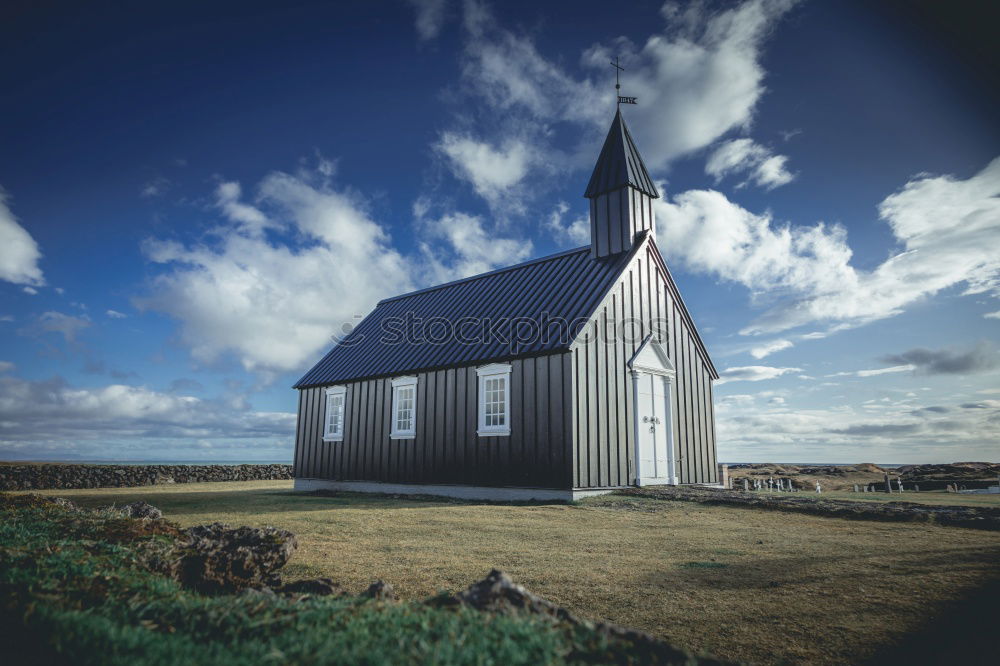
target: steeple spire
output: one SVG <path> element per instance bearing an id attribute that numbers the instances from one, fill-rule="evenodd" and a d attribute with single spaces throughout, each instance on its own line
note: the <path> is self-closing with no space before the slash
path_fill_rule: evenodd
<path id="1" fill-rule="evenodd" d="M 658 198 L 659 194 L 648 173 L 619 109 L 615 115 L 584 196 L 589 199 L 612 190 L 627 186 L 633 187 L 653 198 Z"/>
<path id="2" fill-rule="evenodd" d="M 637 233 L 647 229 L 653 232 L 654 222 L 651 203 L 659 194 L 641 158 L 619 109 L 615 115 L 584 196 L 591 200 L 591 220 L 592 256 L 597 258 L 629 250 Z"/>

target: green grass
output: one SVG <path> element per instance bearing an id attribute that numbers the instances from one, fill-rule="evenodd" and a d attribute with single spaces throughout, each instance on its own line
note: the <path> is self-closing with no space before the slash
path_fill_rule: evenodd
<path id="1" fill-rule="evenodd" d="M 485 614 L 463 608 L 447 609 L 414 602 L 397 604 L 352 598 L 308 597 L 296 600 L 260 594 L 207 597 L 182 589 L 175 582 L 145 569 L 141 564 L 143 551 L 169 542 L 176 531 L 159 523 L 140 523 L 107 515 L 70 513 L 52 506 L 29 506 L 0 497 L 0 633 L 5 663 L 60 663 L 141 666 L 181 665 L 338 664 L 549 664 L 641 660 L 625 641 L 612 641 L 597 632 L 529 616 Z"/>
<path id="2" fill-rule="evenodd" d="M 162 508 L 168 517 L 186 526 L 219 520 L 233 524 L 272 525 L 296 532 L 301 546 L 286 568 L 290 577 L 329 576 L 357 594 L 376 578 L 387 579 L 404 599 L 420 601 L 442 590 L 459 591 L 495 567 L 508 572 L 516 582 L 582 616 L 636 628 L 688 649 L 753 663 L 859 664 L 882 645 L 908 645 L 918 636 L 931 636 L 927 623 L 947 612 L 948 604 L 968 597 L 998 577 L 1000 533 L 919 523 L 876 522 L 623 496 L 592 497 L 573 505 L 511 505 L 354 495 L 323 497 L 291 493 L 291 482 L 249 482 L 50 492 L 90 506 L 142 499 Z M 685 567 L 685 563 L 714 562 L 727 566 Z"/>
<path id="3" fill-rule="evenodd" d="M 686 562 L 679 565 L 681 568 L 690 569 L 719 569 L 728 567 L 730 564 L 714 561 L 695 561 L 693 562 Z"/>

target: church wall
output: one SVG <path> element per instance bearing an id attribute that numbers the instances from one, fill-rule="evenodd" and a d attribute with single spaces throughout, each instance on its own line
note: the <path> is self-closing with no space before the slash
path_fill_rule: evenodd
<path id="1" fill-rule="evenodd" d="M 587 338 L 596 342 L 577 341 L 572 348 L 572 398 L 575 406 L 572 433 L 573 486 L 582 488 L 631 485 L 634 481 L 633 395 L 628 363 L 657 320 L 663 322 L 656 339 L 665 345 L 677 371 L 674 398 L 674 437 L 680 482 L 685 483 L 717 483 L 717 474 L 711 373 L 701 354 L 672 280 L 654 254 L 659 251 L 651 243 L 639 252 L 585 328 Z M 629 321 L 635 322 L 634 334 L 599 335 L 600 331 L 613 331 Z"/>
<path id="2" fill-rule="evenodd" d="M 480 437 L 476 434 L 478 414 L 476 366 L 456 367 L 409 374 L 418 376 L 416 437 L 409 439 L 390 440 L 391 376 L 346 383 L 345 436 L 343 442 L 324 442 L 322 438 L 326 386 L 300 390 L 294 466 L 296 478 L 303 478 L 421 484 L 442 484 L 569 489 L 571 485 L 570 463 L 571 397 L 570 353 L 556 354 L 511 360 L 511 435 L 500 437 Z"/>

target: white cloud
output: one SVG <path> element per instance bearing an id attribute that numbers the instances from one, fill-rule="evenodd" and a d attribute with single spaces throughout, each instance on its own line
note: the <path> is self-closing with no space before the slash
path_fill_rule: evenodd
<path id="1" fill-rule="evenodd" d="M 645 162 L 653 170 L 665 167 L 674 158 L 709 146 L 731 130 L 748 127 L 765 88 L 760 56 L 766 37 L 795 0 L 750 0 L 735 7 L 715 12 L 700 3 L 683 12 L 668 8 L 664 13 L 666 25 L 638 47 L 622 36 L 612 44 L 593 45 L 579 56 L 587 75 L 578 75 L 560 61 L 542 55 L 533 36 L 501 27 L 482 2 L 466 2 L 464 14 L 466 45 L 462 58 L 464 112 L 457 117 L 464 129 L 445 133 L 438 149 L 446 147 L 461 176 L 473 183 L 478 193 L 488 198 L 500 191 L 541 189 L 539 176 L 560 175 L 570 170 L 589 168 L 614 110 L 614 98 L 608 85 L 609 61 L 619 53 L 624 64 L 623 93 L 640 97 L 640 105 L 628 109 L 628 120 L 635 135 L 641 137 Z M 568 122 L 584 129 L 579 143 L 565 152 L 554 148 L 557 126 Z M 772 160 L 759 168 L 758 180 L 770 188 L 788 176 L 781 160 Z M 545 160 L 531 158 L 531 153 L 545 155 Z M 466 112 L 469 105 L 477 107 L 477 113 Z"/>
<path id="2" fill-rule="evenodd" d="M 870 369 L 857 371 L 856 374 L 859 377 L 866 377 L 912 371 L 915 367 L 915 366 L 907 364 L 905 365 L 895 366 L 879 369 Z"/>
<path id="3" fill-rule="evenodd" d="M 455 175 L 469 182 L 478 194 L 494 207 L 502 206 L 516 211 L 520 209 L 518 197 L 510 193 L 510 189 L 518 183 L 527 173 L 533 153 L 526 143 L 518 140 L 509 140 L 499 147 L 450 132 L 445 132 L 434 148 L 447 157 Z"/>
<path id="4" fill-rule="evenodd" d="M 761 359 L 775 352 L 790 348 L 794 346 L 791 341 L 784 339 L 776 339 L 750 349 L 750 355 L 757 359 Z"/>
<path id="5" fill-rule="evenodd" d="M 705 5 L 693 4 L 682 10 L 671 2 L 664 5 L 663 14 L 668 24 L 662 33 L 650 36 L 641 48 L 635 49 L 626 41 L 613 47 L 601 46 L 589 50 L 584 59 L 606 80 L 607 62 L 620 50 L 627 68 L 623 75 L 622 86 L 625 94 L 639 96 L 640 104 L 629 112 L 629 121 L 642 139 L 644 157 L 651 168 L 662 168 L 673 158 L 708 146 L 731 129 L 748 126 L 764 89 L 765 72 L 759 61 L 763 45 L 777 21 L 796 3 L 782 0 L 749 0 L 730 9 L 712 11 Z"/>
<path id="6" fill-rule="evenodd" d="M 239 183 L 225 182 L 217 190 L 217 204 L 227 221 L 213 229 L 205 242 L 186 244 L 171 240 L 149 239 L 143 245 L 148 259 L 164 268 L 152 281 L 147 296 L 135 300 L 136 307 L 163 312 L 181 322 L 180 337 L 197 361 L 208 364 L 229 353 L 267 382 L 278 372 L 303 370 L 374 307 L 376 301 L 422 286 L 482 272 L 527 259 L 532 251 L 531 241 L 505 237 L 497 228 L 487 228 L 481 218 L 453 211 L 430 217 L 430 199 L 420 198 L 412 209 L 422 242 L 407 256 L 393 248 L 388 233 L 370 214 L 368 202 L 353 191 L 332 186 L 333 163 L 322 159 L 314 171 L 303 170 L 294 175 L 272 172 L 254 188 L 253 203 L 246 203 Z"/>
<path id="7" fill-rule="evenodd" d="M 756 215 L 731 202 L 718 191 L 692 190 L 675 195 L 672 201 L 666 198 L 654 201 L 660 246 L 671 261 L 679 262 L 692 271 L 712 274 L 722 279 L 739 283 L 749 287 L 756 298 L 780 295 L 796 297 L 803 293 L 828 293 L 855 279 L 854 271 L 848 264 L 851 253 L 846 244 L 846 231 L 840 226 L 791 227 L 773 225 L 769 214 Z"/>
<path id="8" fill-rule="evenodd" d="M 920 176 L 879 204 L 879 215 L 889 224 L 902 248 L 870 272 L 853 268 L 845 228 L 820 223 L 810 227 L 774 223 L 770 213 L 755 214 L 730 201 L 717 191 L 692 190 L 655 202 L 661 244 L 667 256 L 693 270 L 748 286 L 756 302 L 767 301 L 772 307 L 742 332 L 748 334 L 781 331 L 816 322 L 826 323 L 839 330 L 898 314 L 908 305 L 950 287 L 965 284 L 967 293 L 989 292 L 1000 296 L 1000 254 L 994 250 L 1000 239 L 1000 157 L 966 181 L 949 176 Z"/>
<path id="9" fill-rule="evenodd" d="M 416 10 L 416 29 L 420 38 L 425 41 L 434 39 L 439 35 L 444 23 L 445 15 L 444 11 L 446 4 L 445 0 L 407 0 Z"/>
<path id="10" fill-rule="evenodd" d="M 533 247 L 531 241 L 500 237 L 485 230 L 481 218 L 463 213 L 452 212 L 435 219 L 425 219 L 421 222 L 431 238 L 441 239 L 447 242 L 448 248 L 433 248 L 426 243 L 422 245 L 426 266 L 424 270 L 429 271 L 429 282 L 442 282 L 477 274 L 524 261 L 530 257 Z"/>
<path id="11" fill-rule="evenodd" d="M 116 319 L 122 319 L 127 318 L 128 315 L 125 314 L 112 309 L 107 309 L 106 314 L 109 318 Z"/>
<path id="12" fill-rule="evenodd" d="M 140 191 L 140 195 L 144 198 L 150 198 L 159 196 L 165 193 L 171 186 L 171 182 L 167 179 L 163 177 L 156 177 L 144 184 Z"/>
<path id="13" fill-rule="evenodd" d="M 989 319 L 1000 319 L 1000 310 L 993 312 L 984 314 L 983 317 Z"/>
<path id="14" fill-rule="evenodd" d="M 789 462 L 832 462 L 843 463 L 851 461 L 896 462 L 946 462 L 958 459 L 990 459 L 995 453 L 995 443 L 1000 436 L 1000 411 L 995 404 L 967 408 L 913 405 L 912 400 L 871 403 L 857 407 L 833 403 L 828 407 L 818 408 L 795 404 L 760 404 L 754 401 L 730 401 L 721 395 L 717 403 L 719 454 L 722 460 L 771 460 Z"/>
<path id="15" fill-rule="evenodd" d="M 887 355 L 880 359 L 883 363 L 902 363 L 918 369 L 925 374 L 955 374 L 962 375 L 986 372 L 995 368 L 1000 364 L 1000 355 L 990 342 L 983 341 L 967 349 L 942 349 L 934 350 L 923 348 L 914 348 L 899 354 Z"/>
<path id="16" fill-rule="evenodd" d="M 568 221 L 563 221 L 569 209 L 568 203 L 560 201 L 547 220 L 546 227 L 550 229 L 559 243 L 573 246 L 588 245 L 591 239 L 590 220 L 588 212 Z"/>
<path id="17" fill-rule="evenodd" d="M 501 27 L 486 6 L 482 2 L 469 1 L 464 4 L 464 23 L 466 31 L 466 44 L 462 62 L 463 77 L 470 90 L 470 98 L 484 101 L 489 108 L 507 113 L 527 111 L 526 117 L 549 121 L 555 119 L 592 122 L 598 118 L 591 104 L 579 104 L 586 100 L 594 100 L 596 96 L 587 94 L 595 91 L 590 82 L 578 80 L 563 68 L 545 58 L 538 50 L 531 36 L 512 32 Z"/>
<path id="18" fill-rule="evenodd" d="M 246 369 L 270 372 L 301 369 L 332 343 L 333 336 L 343 333 L 342 326 L 367 313 L 378 300 L 412 288 L 409 266 L 401 255 L 389 246 L 387 232 L 368 215 L 366 203 L 356 195 L 330 187 L 321 174 L 292 175 L 276 172 L 266 177 L 257 188 L 257 206 L 241 202 L 238 184 L 224 183 L 217 192 L 220 206 L 232 222 L 215 230 L 217 243 L 184 245 L 175 241 L 149 240 L 144 248 L 149 259 L 165 268 L 153 281 L 149 296 L 136 300 L 136 306 L 161 311 L 181 321 L 181 337 L 197 360 L 210 363 L 225 352 L 234 353 Z M 267 226 L 280 238 L 268 238 L 260 232 Z"/>
<path id="19" fill-rule="evenodd" d="M 769 190 L 787 183 L 794 179 L 794 174 L 788 171 L 786 166 L 788 158 L 782 155 L 772 155 L 756 166 L 753 172 L 754 181 L 759 185 Z"/>
<path id="20" fill-rule="evenodd" d="M 730 367 L 720 373 L 720 379 L 716 381 L 716 385 L 719 385 L 735 381 L 759 381 L 773 379 L 788 373 L 796 372 L 800 372 L 801 368 L 785 367 L 757 366 Z"/>
<path id="21" fill-rule="evenodd" d="M 0 280 L 25 286 L 26 293 L 38 293 L 32 287 L 45 285 L 45 280 L 38 263 L 42 255 L 35 240 L 19 223 L 7 204 L 7 193 L 0 187 Z"/>
<path id="22" fill-rule="evenodd" d="M 722 142 L 707 159 L 705 169 L 706 173 L 715 177 L 717 183 L 727 176 L 743 173 L 748 173 L 748 178 L 741 186 L 751 181 L 767 189 L 771 189 L 789 183 L 795 177 L 786 169 L 787 157 L 779 155 L 773 155 L 770 150 L 747 138 L 742 138 Z"/>
<path id="23" fill-rule="evenodd" d="M 242 191 L 239 182 L 224 182 L 219 184 L 216 190 L 216 205 L 221 209 L 228 219 L 241 225 L 243 231 L 250 235 L 260 235 L 266 228 L 275 228 L 275 225 L 270 222 L 265 214 L 256 208 L 241 201 Z"/>
<path id="24" fill-rule="evenodd" d="M 19 331 L 22 335 L 35 336 L 44 333 L 59 333 L 67 343 L 75 343 L 79 333 L 92 325 L 87 314 L 80 317 L 69 315 L 55 311 L 46 311 L 40 315 L 28 326 Z"/>
<path id="25" fill-rule="evenodd" d="M 824 376 L 829 377 L 849 376 L 864 377 L 877 376 L 887 374 L 891 374 L 915 370 L 916 366 L 908 364 L 907 364 L 878 369 L 868 369 L 856 371 L 844 371 L 831 374 Z"/>
<path id="26" fill-rule="evenodd" d="M 143 387 L 115 384 L 93 388 L 72 387 L 60 378 L 43 381 L 29 381 L 13 377 L 0 377 L 0 451 L 4 456 L 44 457 L 46 451 L 53 451 L 59 457 L 76 454 L 111 458 L 127 450 L 138 456 L 148 457 L 151 442 L 164 442 L 157 455 L 162 455 L 172 447 L 185 447 L 190 438 L 209 438 L 221 443 L 234 442 L 244 449 L 262 446 L 290 451 L 296 415 L 282 412 L 261 412 L 235 407 L 230 401 L 210 400 L 159 392 Z"/>
<path id="27" fill-rule="evenodd" d="M 14 363 L 6 361 L 0 361 L 0 373 L 5 373 L 13 371 L 16 367 Z"/>

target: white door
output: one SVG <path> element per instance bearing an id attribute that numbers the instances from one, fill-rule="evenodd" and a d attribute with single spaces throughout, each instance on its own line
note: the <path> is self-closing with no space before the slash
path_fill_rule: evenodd
<path id="1" fill-rule="evenodd" d="M 637 396 L 636 403 L 636 414 L 639 445 L 639 476 L 640 484 L 662 484 L 671 482 L 668 466 L 668 429 L 671 428 L 664 377 L 648 373 L 639 373 L 636 385 Z"/>

